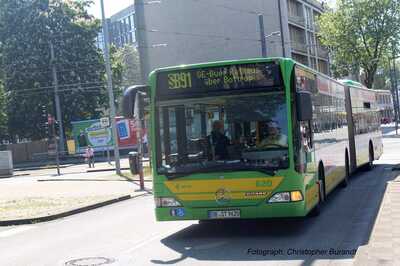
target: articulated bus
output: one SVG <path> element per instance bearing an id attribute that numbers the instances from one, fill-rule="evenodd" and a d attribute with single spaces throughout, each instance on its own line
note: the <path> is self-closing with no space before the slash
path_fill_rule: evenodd
<path id="1" fill-rule="evenodd" d="M 390 123 L 395 120 L 394 119 L 394 110 L 393 97 L 391 91 L 387 90 L 375 90 L 376 94 L 376 98 L 381 118 L 381 123 L 386 124 Z"/>
<path id="2" fill-rule="evenodd" d="M 152 72 L 149 77 L 152 157 L 152 164 L 156 219 L 160 221 L 282 217 L 297 217 L 318 214 L 321 205 L 333 189 L 339 185 L 346 187 L 350 174 L 363 164 L 370 166 L 383 153 L 377 106 L 373 92 L 352 81 L 339 82 L 287 58 L 262 58 L 179 66 L 159 69 Z"/>
<path id="3" fill-rule="evenodd" d="M 348 80 L 341 81 L 348 87 L 347 91 L 348 95 L 348 119 L 353 122 L 349 125 L 349 133 L 350 145 L 349 149 L 352 161 L 351 164 L 353 172 L 358 166 L 367 164 L 367 168 L 372 168 L 373 161 L 377 152 L 379 157 L 382 153 L 383 148 L 382 141 L 382 134 L 380 126 L 381 122 L 381 118 L 380 111 L 377 99 L 377 92 L 366 88 L 360 83 Z"/>

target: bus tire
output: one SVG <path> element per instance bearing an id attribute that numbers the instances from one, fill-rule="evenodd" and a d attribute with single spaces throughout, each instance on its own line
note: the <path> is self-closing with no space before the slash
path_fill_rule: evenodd
<path id="1" fill-rule="evenodd" d="M 347 187 L 349 182 L 350 172 L 349 159 L 347 150 L 346 149 L 345 156 L 345 176 L 341 183 L 340 184 L 341 187 L 343 188 Z"/>
<path id="2" fill-rule="evenodd" d="M 311 217 L 315 217 L 319 215 L 321 213 L 322 205 L 325 200 L 326 195 L 325 194 L 325 179 L 323 167 L 321 162 L 319 168 L 318 172 L 318 176 L 319 194 L 319 200 L 315 207 L 309 212 L 308 216 Z"/>
<path id="3" fill-rule="evenodd" d="M 319 175 L 319 187 L 320 197 L 320 201 L 323 202 L 326 200 L 326 194 L 325 179 L 325 175 L 324 168 L 322 163 L 320 163 L 320 166 L 318 171 Z"/>
<path id="4" fill-rule="evenodd" d="M 309 212 L 308 217 L 316 217 L 320 215 L 321 211 L 321 201 L 319 201 L 315 207 Z"/>
<path id="5" fill-rule="evenodd" d="M 368 170 L 368 171 L 373 169 L 374 153 L 372 142 L 370 142 L 369 145 L 369 160 L 366 166 L 366 170 Z"/>

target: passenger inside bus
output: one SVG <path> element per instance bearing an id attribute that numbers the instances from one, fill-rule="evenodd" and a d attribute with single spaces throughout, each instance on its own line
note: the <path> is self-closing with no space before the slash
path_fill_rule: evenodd
<path id="1" fill-rule="evenodd" d="M 210 145 L 211 149 L 211 155 L 213 160 L 227 160 L 228 158 L 228 146 L 230 145 L 230 141 L 228 137 L 226 136 L 225 135 L 223 122 L 219 120 L 213 122 L 211 134 L 208 137 L 208 141 Z"/>

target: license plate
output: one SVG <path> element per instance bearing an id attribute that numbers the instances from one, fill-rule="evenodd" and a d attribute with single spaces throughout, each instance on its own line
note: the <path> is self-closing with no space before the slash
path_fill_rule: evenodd
<path id="1" fill-rule="evenodd" d="M 240 210 L 223 210 L 219 211 L 209 211 L 208 215 L 210 219 L 219 219 L 236 218 L 240 218 Z"/>

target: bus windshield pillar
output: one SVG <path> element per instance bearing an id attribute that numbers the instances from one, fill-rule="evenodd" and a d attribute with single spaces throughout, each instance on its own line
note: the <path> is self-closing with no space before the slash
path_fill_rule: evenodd
<path id="1" fill-rule="evenodd" d="M 186 127 L 185 110 L 184 106 L 178 106 L 180 107 L 176 107 L 175 111 L 176 119 L 176 127 L 177 143 L 178 157 L 179 155 L 178 161 L 181 162 L 186 162 L 187 160 L 187 140 Z"/>
<path id="2" fill-rule="evenodd" d="M 170 127 L 169 114 L 169 110 L 167 107 L 163 107 L 162 109 L 163 129 L 163 136 L 164 142 L 163 140 L 164 146 L 165 160 L 168 165 L 170 162 L 171 147 L 170 144 Z"/>

